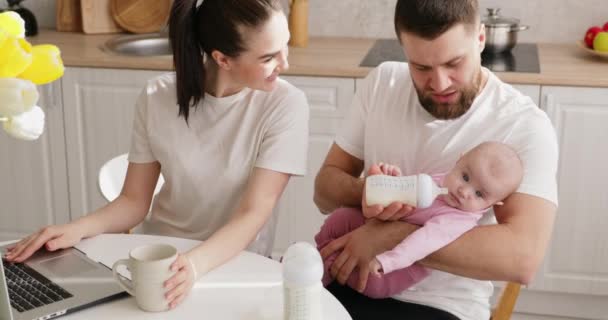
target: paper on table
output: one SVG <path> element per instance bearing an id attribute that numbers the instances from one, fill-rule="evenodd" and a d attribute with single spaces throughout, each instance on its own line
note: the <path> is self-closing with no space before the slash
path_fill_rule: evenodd
<path id="1" fill-rule="evenodd" d="M 281 265 L 275 261 L 247 252 L 243 252 L 218 268 L 200 277 L 194 287 L 199 288 L 228 288 L 251 287 L 273 287 L 282 285 L 281 272 Z M 110 268 L 117 260 L 128 258 L 130 250 L 139 246 L 156 243 L 166 243 L 175 246 L 179 252 L 184 252 L 198 245 L 201 241 L 169 237 L 163 237 L 147 235 L 103 234 L 92 238 L 83 240 L 75 247 L 86 254 L 90 258 Z M 130 280 L 130 273 L 122 267 L 118 272 Z"/>

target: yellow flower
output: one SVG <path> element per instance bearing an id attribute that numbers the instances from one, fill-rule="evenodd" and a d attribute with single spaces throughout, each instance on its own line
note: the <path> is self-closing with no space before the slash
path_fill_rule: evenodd
<path id="1" fill-rule="evenodd" d="M 64 72 L 64 67 L 60 55 L 60 49 L 53 45 L 37 45 L 32 47 L 32 54 L 33 58 L 32 62 L 26 70 L 17 77 L 29 80 L 38 85 L 49 83 L 61 77 Z"/>
<path id="2" fill-rule="evenodd" d="M 23 19 L 16 12 L 12 11 L 7 11 L 0 14 L 0 28 L 6 31 L 10 36 L 18 38 L 25 38 L 25 23 Z"/>
<path id="3" fill-rule="evenodd" d="M 36 86 L 31 81 L 22 79 L 12 78 L 0 78 L 0 117 L 11 117 L 27 111 L 37 104 L 39 96 Z"/>
<path id="4" fill-rule="evenodd" d="M 23 72 L 32 62 L 31 45 L 25 40 L 21 38 L 17 38 L 13 36 L 8 36 L 3 43 L 0 43 L 0 77 L 15 77 Z"/>

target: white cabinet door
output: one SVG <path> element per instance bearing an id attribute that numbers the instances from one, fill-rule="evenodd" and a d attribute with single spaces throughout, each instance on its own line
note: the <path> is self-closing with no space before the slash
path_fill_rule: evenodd
<path id="1" fill-rule="evenodd" d="M 128 152 L 130 144 L 132 123 L 135 101 L 145 84 L 147 80 L 162 73 L 157 71 L 147 71 L 83 68 L 68 68 L 63 78 L 63 98 L 65 113 L 65 127 L 66 135 L 71 218 L 77 218 L 97 208 L 106 203 L 99 190 L 97 183 L 97 177 L 100 167 L 108 160 L 116 155 Z"/>
<path id="2" fill-rule="evenodd" d="M 32 141 L 17 140 L 8 136 L 4 131 L 0 129 L 0 173 L 0 202 L 2 209 L 0 216 L 0 241 L 19 238 L 34 231 L 47 224 L 66 223 L 69 219 L 68 193 L 63 122 L 63 111 L 61 101 L 61 81 L 56 81 L 50 84 L 38 87 L 40 98 L 38 105 L 42 107 L 46 115 L 44 133 L 38 140 Z"/>
<path id="3" fill-rule="evenodd" d="M 283 78 L 300 89 L 306 94 L 310 108 L 310 129 L 307 176 L 301 177 L 292 177 L 274 213 L 278 215 L 278 223 L 273 256 L 280 256 L 291 243 L 298 241 L 307 241 L 314 244 L 314 236 L 318 231 L 325 218 L 319 211 L 313 202 L 314 180 L 333 142 L 341 121 L 349 107 L 354 93 L 355 80 L 347 78 L 333 78 L 299 77 L 290 76 Z"/>
<path id="4" fill-rule="evenodd" d="M 559 206 L 551 244 L 546 256 L 544 266 L 530 288 L 548 291 L 596 295 L 608 295 L 608 116 L 608 89 L 590 88 L 542 87 L 543 106 L 551 119 L 556 130 L 560 146 L 558 175 L 559 197 Z"/>
<path id="5" fill-rule="evenodd" d="M 539 85 L 530 85 L 516 84 L 512 84 L 513 87 L 517 89 L 523 94 L 531 98 L 536 105 L 540 107 L 540 90 L 541 90 Z"/>

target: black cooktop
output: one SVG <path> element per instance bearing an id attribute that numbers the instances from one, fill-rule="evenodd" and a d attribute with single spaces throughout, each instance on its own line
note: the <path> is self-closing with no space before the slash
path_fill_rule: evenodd
<path id="1" fill-rule="evenodd" d="M 511 72 L 534 73 L 540 73 L 540 67 L 537 44 L 531 43 L 519 43 L 511 51 L 506 53 L 494 54 L 482 52 L 482 65 L 495 72 Z M 398 41 L 391 39 L 381 39 L 376 41 L 359 66 L 366 67 L 375 67 L 385 61 L 407 61 L 407 60 Z"/>

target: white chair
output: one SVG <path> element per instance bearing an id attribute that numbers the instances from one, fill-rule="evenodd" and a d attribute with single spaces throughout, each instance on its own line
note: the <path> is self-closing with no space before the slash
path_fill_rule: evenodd
<path id="1" fill-rule="evenodd" d="M 100 190 L 105 199 L 110 202 L 117 198 L 120 195 L 126 175 L 128 164 L 128 154 L 122 154 L 111 159 L 104 164 L 99 171 L 98 184 Z M 161 173 L 154 191 L 154 196 L 158 193 L 164 183 L 164 179 Z"/>
<path id="2" fill-rule="evenodd" d="M 111 159 L 104 164 L 99 171 L 98 182 L 99 189 L 106 200 L 110 202 L 117 198 L 119 196 L 123 186 L 126 175 L 128 164 L 128 154 L 122 154 Z M 154 196 L 158 193 L 164 183 L 164 179 L 161 173 L 154 191 Z M 141 224 L 140 224 L 127 233 L 141 233 Z"/>

